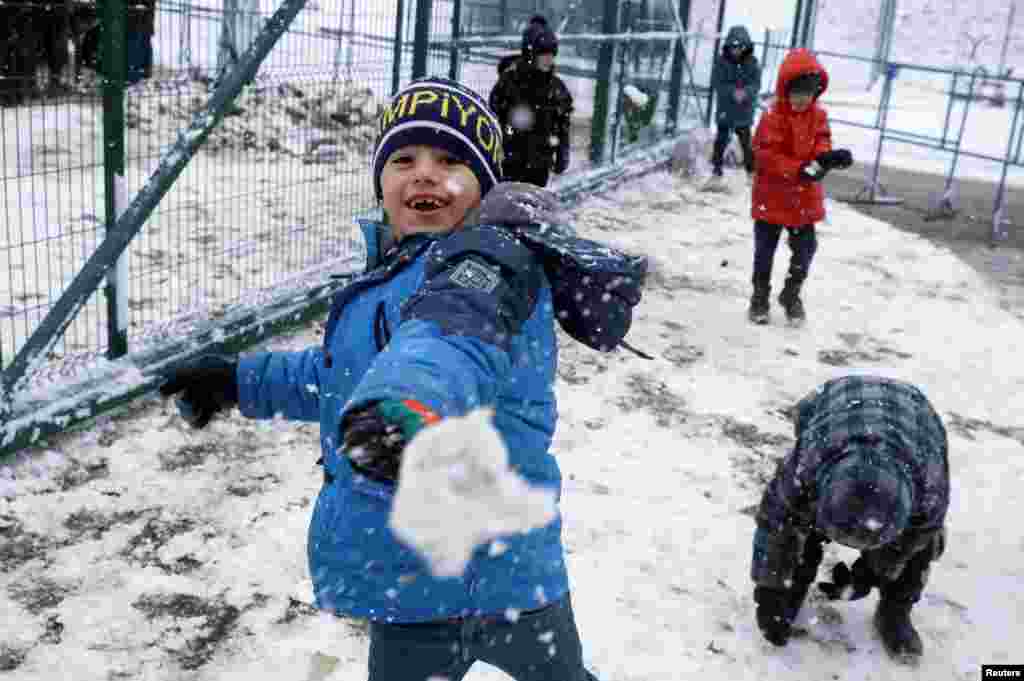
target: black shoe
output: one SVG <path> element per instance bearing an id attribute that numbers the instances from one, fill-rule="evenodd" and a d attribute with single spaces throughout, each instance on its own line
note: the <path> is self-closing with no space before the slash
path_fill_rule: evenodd
<path id="1" fill-rule="evenodd" d="M 723 170 L 721 166 L 715 166 L 712 170 L 712 175 L 719 178 L 723 177 Z"/>
<path id="2" fill-rule="evenodd" d="M 883 599 L 879 603 L 874 616 L 874 625 L 889 655 L 898 662 L 915 665 L 920 659 L 923 653 L 923 644 L 920 636 L 910 621 L 910 612 L 913 604 L 901 603 L 888 603 Z"/>
<path id="3" fill-rule="evenodd" d="M 802 301 L 798 292 L 784 289 L 779 298 L 779 303 L 784 309 L 788 321 L 793 324 L 802 324 L 806 318 L 804 307 Z"/>
<path id="4" fill-rule="evenodd" d="M 748 311 L 748 318 L 752 323 L 763 325 L 769 323 L 770 317 L 770 312 L 769 295 L 766 293 L 759 293 L 755 292 L 751 299 Z"/>

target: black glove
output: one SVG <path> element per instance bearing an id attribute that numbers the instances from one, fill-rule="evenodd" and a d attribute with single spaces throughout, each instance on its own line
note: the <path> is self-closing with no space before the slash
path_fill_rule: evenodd
<path id="1" fill-rule="evenodd" d="M 407 399 L 376 402 L 348 413 L 342 421 L 342 450 L 354 469 L 365 476 L 382 482 L 393 483 L 398 480 L 403 449 L 419 430 L 440 420 L 439 416 L 423 404 L 415 400 Z"/>
<path id="2" fill-rule="evenodd" d="M 863 557 L 859 557 L 853 564 L 851 569 L 843 562 L 836 563 L 832 571 L 832 582 L 818 582 L 819 589 L 831 600 L 858 600 L 868 595 L 873 587 L 881 587 L 881 581 L 868 565 L 867 561 Z"/>
<path id="3" fill-rule="evenodd" d="M 845 169 L 850 167 L 853 163 L 853 157 L 851 152 L 847 149 L 838 149 L 819 154 L 816 158 L 817 163 L 827 170 L 840 169 Z"/>
<path id="4" fill-rule="evenodd" d="M 159 387 L 160 394 L 167 398 L 180 392 L 181 396 L 175 401 L 180 414 L 192 427 L 199 429 L 205 427 L 216 413 L 230 408 L 238 404 L 238 392 L 236 375 L 237 363 L 236 358 L 220 355 L 203 355 L 165 374 L 166 382 Z"/>
<path id="5" fill-rule="evenodd" d="M 570 150 L 567 142 L 563 142 L 559 144 L 555 157 L 554 172 L 559 175 L 563 173 L 568 169 L 570 162 Z"/>
<path id="6" fill-rule="evenodd" d="M 545 224 L 561 224 L 567 222 L 566 212 L 557 195 L 550 191 L 532 184 L 520 182 L 502 182 L 490 190 L 482 201 L 479 210 L 479 223 L 516 226 L 540 223 Z"/>
<path id="7" fill-rule="evenodd" d="M 791 595 L 788 590 L 757 586 L 754 590 L 754 599 L 757 604 L 756 613 L 757 624 L 766 640 L 777 646 L 785 646 L 791 635 Z"/>
<path id="8" fill-rule="evenodd" d="M 811 161 L 803 164 L 800 169 L 799 174 L 803 179 L 811 181 L 821 181 L 827 173 L 829 169 L 825 167 L 816 160 Z"/>

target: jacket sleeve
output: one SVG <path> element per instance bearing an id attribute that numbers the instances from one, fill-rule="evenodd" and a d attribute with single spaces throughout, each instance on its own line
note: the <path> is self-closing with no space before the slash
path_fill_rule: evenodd
<path id="1" fill-rule="evenodd" d="M 495 403 L 501 382 L 511 368 L 510 342 L 533 312 L 545 275 L 531 252 L 501 228 L 482 226 L 462 230 L 436 244 L 425 256 L 427 260 L 423 285 L 403 306 L 401 321 L 388 345 L 376 358 L 345 407 L 345 413 L 377 400 L 413 398 L 427 405 L 442 417 L 461 415 L 474 408 Z"/>
<path id="2" fill-rule="evenodd" d="M 508 126 L 508 113 L 511 102 L 510 93 L 510 89 L 512 86 L 512 72 L 515 67 L 511 67 L 499 76 L 498 81 L 491 90 L 489 97 L 489 106 L 498 118 L 503 127 Z"/>
<path id="3" fill-rule="evenodd" d="M 832 144 L 831 131 L 826 112 L 820 108 L 816 111 L 815 140 L 814 155 L 816 157 L 821 154 L 832 150 Z"/>
<path id="4" fill-rule="evenodd" d="M 800 159 L 787 155 L 784 151 L 786 140 L 780 117 L 775 112 L 770 111 L 761 117 L 756 129 L 752 146 L 754 152 L 756 164 L 759 172 L 794 182 L 800 179 L 799 172 L 804 162 Z"/>
<path id="5" fill-rule="evenodd" d="M 574 102 L 571 94 L 565 84 L 560 81 L 558 92 L 559 93 L 558 100 L 556 126 L 556 135 L 559 139 L 560 145 L 564 145 L 567 148 L 570 141 L 571 117 L 574 110 Z"/>
<path id="6" fill-rule="evenodd" d="M 799 518 L 807 496 L 804 491 L 800 473 L 798 449 L 794 449 L 779 465 L 775 476 L 766 488 L 756 516 L 757 527 L 754 538 L 751 577 L 756 585 L 776 589 L 788 588 L 792 581 L 794 571 L 802 554 L 809 529 Z"/>
<path id="7" fill-rule="evenodd" d="M 862 555 L 873 572 L 884 580 L 891 581 L 898 579 L 912 557 L 922 551 L 930 551 L 932 561 L 939 558 L 945 550 L 945 531 L 943 526 L 936 528 L 910 527 L 895 542 L 878 548 L 863 551 Z"/>
<path id="8" fill-rule="evenodd" d="M 756 57 L 751 59 L 749 70 L 751 76 L 746 86 L 746 88 L 749 100 L 754 104 L 756 109 L 758 99 L 760 96 L 762 84 L 762 69 Z"/>
<path id="9" fill-rule="evenodd" d="M 239 392 L 239 409 L 244 416 L 257 419 L 268 419 L 280 415 L 290 420 L 319 421 L 319 402 L 321 379 L 325 374 L 322 349 L 318 347 L 299 352 L 266 352 L 247 354 L 240 359 L 237 373 Z"/>

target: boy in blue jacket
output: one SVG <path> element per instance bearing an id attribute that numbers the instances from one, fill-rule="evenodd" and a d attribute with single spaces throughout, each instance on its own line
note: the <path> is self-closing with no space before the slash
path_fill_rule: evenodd
<path id="1" fill-rule="evenodd" d="M 565 230 L 536 228 L 550 217 L 550 193 L 501 183 L 501 124 L 476 93 L 452 81 L 434 78 L 415 81 L 395 95 L 382 116 L 372 164 L 374 188 L 383 208 L 383 222 L 361 222 L 368 244 L 368 269 L 335 296 L 321 345 L 301 352 L 260 352 L 234 359 L 206 356 L 174 372 L 161 390 L 165 395 L 180 394 L 179 404 L 195 426 L 202 427 L 217 411 L 236 405 L 247 417 L 268 419 L 275 415 L 320 422 L 324 481 L 311 521 L 307 551 L 318 608 L 370 620 L 369 680 L 423 681 L 433 677 L 460 680 L 477 659 L 492 664 L 519 681 L 594 681 L 585 667 L 570 600 L 559 517 L 543 528 L 501 538 L 502 552 L 479 546 L 463 575 L 452 579 L 433 576 L 422 556 L 396 538 L 388 524 L 403 448 L 423 427 L 484 405 L 494 407 L 494 424 L 508 448 L 510 466 L 531 484 L 561 492 L 561 474 L 549 448 L 555 428 L 556 311 L 574 299 L 589 312 L 567 311 L 565 319 L 594 319 L 592 332 L 619 334 L 602 342 L 613 348 L 625 333 L 638 280 L 597 292 L 585 288 L 592 277 L 580 277 L 580 288 L 549 277 L 551 262 L 538 255 L 546 249 L 562 256 L 594 245 L 567 237 Z M 550 233 L 555 242 L 538 246 Z"/>

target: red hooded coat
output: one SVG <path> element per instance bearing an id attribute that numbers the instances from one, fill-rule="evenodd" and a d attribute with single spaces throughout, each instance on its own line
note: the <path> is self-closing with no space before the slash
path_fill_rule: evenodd
<path id="1" fill-rule="evenodd" d="M 753 141 L 756 173 L 752 190 L 752 218 L 793 228 L 818 222 L 825 217 L 823 188 L 820 183 L 801 178 L 798 172 L 803 164 L 812 160 L 819 154 L 831 150 L 831 134 L 825 110 L 818 103 L 818 99 L 828 86 L 828 74 L 811 52 L 805 49 L 795 49 L 788 53 L 780 68 L 776 88 L 775 100 L 770 109 L 760 119 Z M 821 79 L 821 86 L 810 107 L 799 113 L 791 109 L 786 92 L 788 83 L 797 77 L 808 73 L 818 73 Z"/>

